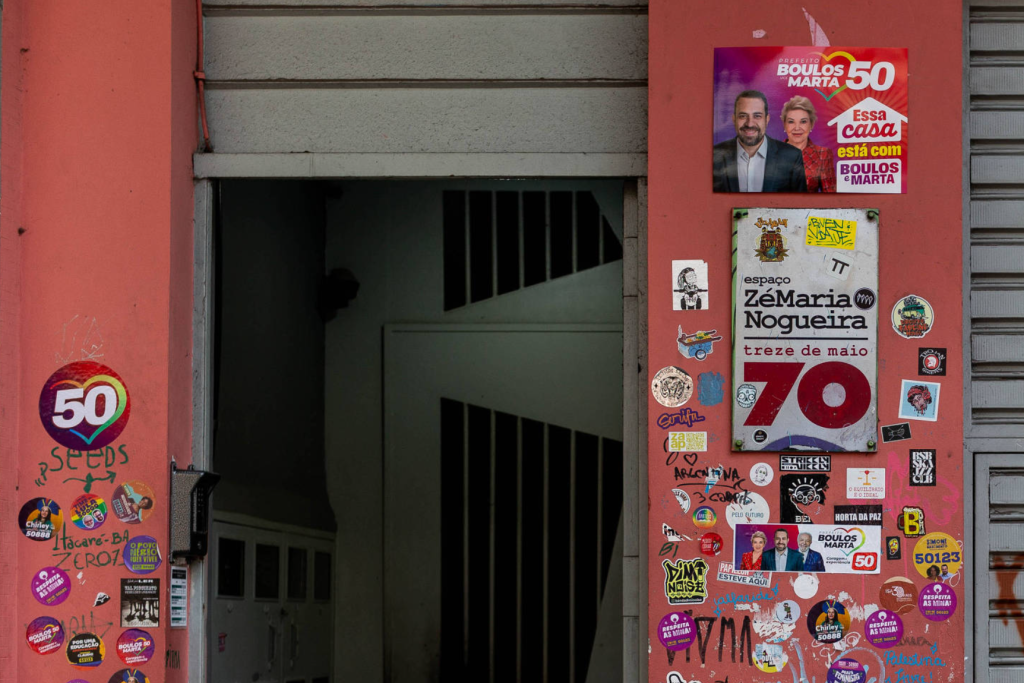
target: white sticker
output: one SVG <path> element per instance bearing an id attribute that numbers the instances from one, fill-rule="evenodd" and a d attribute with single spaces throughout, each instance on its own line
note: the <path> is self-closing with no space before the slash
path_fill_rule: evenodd
<path id="1" fill-rule="evenodd" d="M 849 277 L 855 264 L 854 259 L 847 253 L 839 251 L 830 251 L 825 253 L 823 260 L 823 268 L 825 273 L 829 276 L 839 280 L 846 281 Z"/>
<path id="2" fill-rule="evenodd" d="M 808 599 L 814 597 L 818 591 L 819 583 L 819 579 L 814 574 L 802 574 L 790 582 L 797 596 L 803 599 Z"/>
<path id="3" fill-rule="evenodd" d="M 847 468 L 847 499 L 884 499 L 886 487 L 885 482 L 886 469 L 882 468 Z"/>
<path id="4" fill-rule="evenodd" d="M 753 465 L 750 471 L 750 481 L 755 485 L 761 487 L 768 485 L 774 480 L 774 471 L 770 464 L 762 462 Z"/>
<path id="5" fill-rule="evenodd" d="M 687 513 L 689 510 L 691 502 L 688 494 L 684 490 L 678 489 L 673 489 L 672 491 L 681 508 L 683 513 Z"/>
<path id="6" fill-rule="evenodd" d="M 766 499 L 759 494 L 752 492 L 744 492 L 738 496 L 737 500 L 727 506 L 725 512 L 727 524 L 734 530 L 737 523 L 744 524 L 765 524 L 769 522 L 770 509 Z"/>
<path id="7" fill-rule="evenodd" d="M 709 304 L 708 264 L 701 260 L 672 260 L 672 271 L 673 293 L 672 299 L 674 311 L 691 310 L 708 310 Z"/>

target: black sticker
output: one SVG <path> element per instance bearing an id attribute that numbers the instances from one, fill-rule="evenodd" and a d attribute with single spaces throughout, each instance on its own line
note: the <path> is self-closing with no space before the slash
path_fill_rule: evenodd
<path id="1" fill-rule="evenodd" d="M 766 441 L 768 437 L 767 433 L 763 430 L 756 430 L 753 434 L 753 440 L 757 443 L 762 443 Z"/>
<path id="2" fill-rule="evenodd" d="M 831 455 L 825 455 L 814 456 L 804 455 L 790 455 L 782 454 L 780 457 L 780 471 L 798 471 L 827 472 L 831 472 Z"/>
<path id="3" fill-rule="evenodd" d="M 836 505 L 834 511 L 834 521 L 835 525 L 857 524 L 877 526 L 882 526 L 883 505 Z"/>
<path id="4" fill-rule="evenodd" d="M 918 376 L 946 376 L 946 348 L 919 348 L 919 363 Z"/>
<path id="5" fill-rule="evenodd" d="M 886 537 L 886 550 L 887 560 L 897 560 L 901 559 L 901 540 L 897 535 L 892 537 Z"/>
<path id="6" fill-rule="evenodd" d="M 825 492 L 828 488 L 829 476 L 824 474 L 789 474 L 780 476 L 780 523 L 813 523 L 809 513 L 814 511 L 814 506 L 820 506 L 826 502 Z"/>
<path id="7" fill-rule="evenodd" d="M 932 449 L 910 449 L 910 486 L 936 486 L 936 450 Z"/>
<path id="8" fill-rule="evenodd" d="M 897 441 L 910 439 L 911 435 L 910 422 L 906 422 L 897 424 L 881 426 L 882 443 L 887 443 Z"/>
<path id="9" fill-rule="evenodd" d="M 870 310 L 875 305 L 876 299 L 876 295 L 871 289 L 865 288 L 861 288 L 854 294 L 854 303 L 856 307 L 862 310 Z"/>
<path id="10" fill-rule="evenodd" d="M 158 627 L 160 615 L 160 579 L 121 578 L 121 626 L 125 628 Z"/>

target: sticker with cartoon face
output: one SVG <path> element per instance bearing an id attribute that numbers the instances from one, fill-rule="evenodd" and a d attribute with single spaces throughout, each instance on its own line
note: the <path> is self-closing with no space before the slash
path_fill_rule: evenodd
<path id="1" fill-rule="evenodd" d="M 680 368 L 672 366 L 668 366 L 658 371 L 652 381 L 652 393 L 656 401 L 662 405 L 669 408 L 678 407 L 686 403 L 692 395 L 694 383 L 690 375 Z"/>
<path id="2" fill-rule="evenodd" d="M 934 311 L 930 303 L 920 296 L 911 294 L 898 300 L 892 310 L 891 319 L 894 330 L 903 338 L 910 339 L 923 337 L 932 329 L 934 322 Z"/>
<path id="3" fill-rule="evenodd" d="M 737 388 L 736 397 L 736 403 L 741 407 L 747 409 L 752 407 L 756 401 L 757 395 L 757 389 L 755 385 L 747 383 L 743 383 Z"/>
<path id="4" fill-rule="evenodd" d="M 19 527 L 24 535 L 31 540 L 45 542 L 51 540 L 54 534 L 60 531 L 63 524 L 62 510 L 58 504 L 51 499 L 43 498 L 33 498 L 26 502 L 21 509 L 18 521 Z"/>
<path id="5" fill-rule="evenodd" d="M 927 421 L 937 421 L 941 385 L 936 382 L 902 380 L 898 418 Z"/>

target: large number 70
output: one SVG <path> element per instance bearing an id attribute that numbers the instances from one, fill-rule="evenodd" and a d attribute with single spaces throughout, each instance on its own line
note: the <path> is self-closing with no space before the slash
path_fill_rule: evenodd
<path id="1" fill-rule="evenodd" d="M 805 363 L 744 362 L 744 381 L 766 383 L 744 422 L 744 426 L 767 426 L 772 425 L 798 379 L 797 396 L 798 407 L 805 417 L 817 426 L 830 429 L 844 428 L 857 422 L 868 412 L 871 400 L 871 385 L 860 369 L 847 363 L 836 361 L 830 361 L 813 366 L 800 378 Z M 845 393 L 845 398 L 841 404 L 833 406 L 825 402 L 824 389 L 831 384 L 840 385 Z"/>

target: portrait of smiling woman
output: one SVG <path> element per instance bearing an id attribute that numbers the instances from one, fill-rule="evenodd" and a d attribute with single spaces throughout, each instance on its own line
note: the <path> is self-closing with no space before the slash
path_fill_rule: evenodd
<path id="1" fill-rule="evenodd" d="M 816 145 L 810 140 L 810 134 L 814 127 L 817 117 L 814 107 L 808 98 L 801 96 L 794 96 L 783 106 L 782 119 L 787 138 L 785 142 L 801 150 L 803 157 L 805 174 L 808 192 L 821 192 L 832 193 L 836 192 L 835 166 L 831 149 Z"/>

